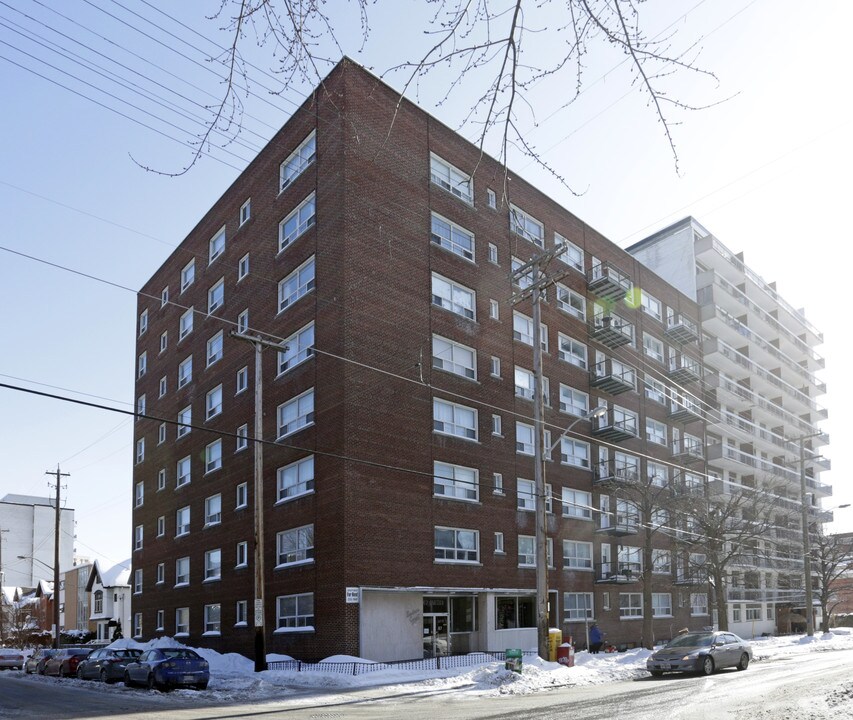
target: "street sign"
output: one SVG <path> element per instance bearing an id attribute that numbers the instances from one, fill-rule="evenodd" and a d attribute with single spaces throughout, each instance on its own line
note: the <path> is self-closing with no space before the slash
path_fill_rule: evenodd
<path id="1" fill-rule="evenodd" d="M 264 622 L 263 601 L 260 599 L 255 599 L 254 610 L 255 617 L 254 622 L 255 627 L 264 627 Z"/>
<path id="2" fill-rule="evenodd" d="M 359 587 L 347 587 L 346 590 L 345 600 L 347 604 L 358 604 L 360 599 Z"/>

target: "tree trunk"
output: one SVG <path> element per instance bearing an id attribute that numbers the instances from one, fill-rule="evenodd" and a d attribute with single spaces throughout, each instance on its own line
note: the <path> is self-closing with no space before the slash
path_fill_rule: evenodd
<path id="1" fill-rule="evenodd" d="M 652 594 L 653 589 L 652 584 L 653 573 L 652 556 L 652 532 L 650 528 L 650 514 L 646 513 L 646 529 L 644 533 L 644 542 L 642 554 L 643 610 L 643 619 L 641 644 L 646 649 L 651 650 L 654 646 L 654 636 Z"/>
<path id="2" fill-rule="evenodd" d="M 718 628 L 722 631 L 729 631 L 728 620 L 726 592 L 724 581 L 723 574 L 719 568 L 714 568 L 714 589 L 718 619 Z"/>

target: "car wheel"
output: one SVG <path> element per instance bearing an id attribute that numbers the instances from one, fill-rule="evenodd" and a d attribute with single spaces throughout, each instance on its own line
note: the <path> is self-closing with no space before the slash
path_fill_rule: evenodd
<path id="1" fill-rule="evenodd" d="M 702 661 L 701 668 L 701 673 L 705 675 L 709 675 L 713 674 L 715 667 L 714 660 L 709 656 L 705 656 Z"/>
<path id="2" fill-rule="evenodd" d="M 107 673 L 105 669 L 101 669 L 99 675 L 99 679 L 101 683 L 110 684 L 114 681 L 108 678 Z"/>
<path id="3" fill-rule="evenodd" d="M 656 671 L 650 671 L 652 677 L 659 678 L 663 676 L 663 672 L 658 670 L 654 670 Z"/>
<path id="4" fill-rule="evenodd" d="M 207 683 L 200 683 L 195 686 L 195 688 L 200 691 L 205 690 L 206 690 L 207 686 Z"/>
<path id="5" fill-rule="evenodd" d="M 152 690 L 156 689 L 156 682 L 153 673 L 152 673 L 148 675 L 147 682 L 147 689 Z"/>
<path id="6" fill-rule="evenodd" d="M 737 666 L 737 670 L 741 671 L 746 670 L 748 666 L 750 661 L 748 653 L 743 653 Z"/>
<path id="7" fill-rule="evenodd" d="M 84 674 L 84 670 L 82 667 L 78 667 L 77 672 L 77 678 L 81 680 L 85 680 Z"/>
<path id="8" fill-rule="evenodd" d="M 132 687 L 133 684 L 131 680 L 130 676 L 128 672 L 125 672 L 124 677 L 124 683 L 126 687 Z"/>
<path id="9" fill-rule="evenodd" d="M 59 668 L 58 675 L 59 678 L 66 677 L 68 676 L 67 668 L 66 666 L 61 664 Z"/>

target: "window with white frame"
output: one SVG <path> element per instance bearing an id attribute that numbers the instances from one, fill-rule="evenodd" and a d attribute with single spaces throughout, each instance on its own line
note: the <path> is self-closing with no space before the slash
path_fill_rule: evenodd
<path id="1" fill-rule="evenodd" d="M 248 601 L 244 600 L 236 601 L 235 612 L 235 627 L 238 626 L 242 627 L 248 625 Z"/>
<path id="2" fill-rule="evenodd" d="M 434 397 L 433 402 L 433 430 L 437 433 L 456 436 L 464 439 L 477 441 L 478 437 L 477 419 L 478 415 L 477 410 Z"/>
<path id="3" fill-rule="evenodd" d="M 279 223 L 279 240 L 278 249 L 280 253 L 306 231 L 316 223 L 316 208 L 315 195 L 313 192 L 304 200 Z"/>
<path id="4" fill-rule="evenodd" d="M 248 386 L 248 369 L 246 365 L 237 371 L 236 375 L 235 394 L 239 394 L 247 390 Z"/>
<path id="5" fill-rule="evenodd" d="M 287 188 L 316 158 L 316 131 L 312 131 L 280 166 L 280 192 Z"/>
<path id="6" fill-rule="evenodd" d="M 211 314 L 224 304 L 224 278 L 222 278 L 211 287 L 208 292 L 208 314 Z"/>
<path id="7" fill-rule="evenodd" d="M 517 480 L 517 509 L 523 511 L 535 511 L 536 502 L 535 485 L 533 481 L 519 478 Z"/>
<path id="8" fill-rule="evenodd" d="M 207 341 L 207 366 L 209 367 L 223 357 L 223 332 L 221 330 Z"/>
<path id="9" fill-rule="evenodd" d="M 432 304 L 471 320 L 476 320 L 476 295 L 474 291 L 439 275 L 432 273 Z"/>
<path id="10" fill-rule="evenodd" d="M 662 305 L 660 301 L 646 291 L 641 289 L 641 306 L 644 313 L 657 320 L 662 322 Z"/>
<path id="11" fill-rule="evenodd" d="M 235 453 L 244 450 L 248 447 L 248 424 L 243 424 L 236 429 L 236 444 Z"/>
<path id="12" fill-rule="evenodd" d="M 563 285 L 559 284 L 556 285 L 557 305 L 558 308 L 582 321 L 586 321 L 586 301 L 585 297 Z"/>
<path id="13" fill-rule="evenodd" d="M 203 635 L 208 636 L 220 635 L 221 625 L 221 606 L 219 603 L 204 605 L 204 630 Z"/>
<path id="14" fill-rule="evenodd" d="M 499 357 L 492 356 L 490 362 L 490 374 L 494 377 L 501 378 L 501 361 Z"/>
<path id="15" fill-rule="evenodd" d="M 672 570 L 672 558 L 671 551 L 663 549 L 652 549 L 652 573 L 671 574 Z"/>
<path id="16" fill-rule="evenodd" d="M 146 414 L 146 394 L 143 394 L 138 397 L 136 405 L 136 412 L 137 416 L 144 415 Z M 134 418 L 138 421 L 142 418 L 139 417 Z"/>
<path id="17" fill-rule="evenodd" d="M 652 593 L 652 614 L 656 617 L 672 617 L 672 602 L 670 593 Z"/>
<path id="18" fill-rule="evenodd" d="M 237 321 L 237 332 L 243 334 L 247 332 L 249 328 L 249 312 L 247 308 L 238 314 Z"/>
<path id="19" fill-rule="evenodd" d="M 278 283 L 278 312 L 282 312 L 291 306 L 297 301 L 315 288 L 315 259 L 313 255 L 299 267 Z"/>
<path id="20" fill-rule="evenodd" d="M 143 335 L 148 329 L 148 310 L 146 309 L 141 312 L 139 316 L 138 331 L 139 336 Z"/>
<path id="21" fill-rule="evenodd" d="M 158 444 L 164 443 L 166 439 L 166 423 L 161 423 L 158 427 Z"/>
<path id="22" fill-rule="evenodd" d="M 224 226 L 209 240 L 209 264 L 222 255 L 225 249 L 226 237 L 225 227 Z"/>
<path id="23" fill-rule="evenodd" d="M 178 422 L 176 436 L 180 438 L 190 433 L 192 428 L 192 406 L 187 406 L 178 412 L 177 421 Z"/>
<path id="24" fill-rule="evenodd" d="M 476 350 L 469 347 L 437 335 L 433 335 L 432 342 L 432 367 L 439 369 L 473 380 L 477 380 L 476 365 Z"/>
<path id="25" fill-rule="evenodd" d="M 134 507 L 139 507 L 143 506 L 144 502 L 144 482 L 139 482 L 135 484 L 134 501 Z"/>
<path id="26" fill-rule="evenodd" d="M 497 414 L 492 414 L 492 434 L 495 436 L 502 437 L 502 416 Z"/>
<path id="27" fill-rule="evenodd" d="M 180 508 L 176 512 L 176 538 L 187 534 L 190 532 L 190 506 L 185 506 Z"/>
<path id="28" fill-rule="evenodd" d="M 536 596 L 516 596 L 496 596 L 495 601 L 495 629 L 500 630 L 523 628 L 536 628 Z"/>
<path id="29" fill-rule="evenodd" d="M 518 312 L 513 312 L 513 338 L 532 347 L 533 343 L 533 324 L 532 319 Z M 542 348 L 544 352 L 548 352 L 548 334 L 547 327 L 544 323 L 540 325 L 540 333 Z"/>
<path id="30" fill-rule="evenodd" d="M 161 398 L 167 394 L 167 389 L 168 385 L 166 375 L 160 379 L 159 384 L 159 397 Z"/>
<path id="31" fill-rule="evenodd" d="M 536 567 L 535 536 L 529 536 L 519 535 L 517 539 L 518 549 L 518 567 Z"/>
<path id="32" fill-rule="evenodd" d="M 531 268 L 520 274 L 516 274 L 526 263 L 522 260 L 513 256 L 511 259 L 511 270 L 513 283 L 517 285 L 522 290 L 530 287 L 533 283 L 533 269 Z"/>
<path id="33" fill-rule="evenodd" d="M 563 540 L 563 567 L 566 569 L 593 569 L 593 552 L 592 543 L 568 540 Z"/>
<path id="34" fill-rule="evenodd" d="M 491 209 L 496 209 L 496 195 L 494 191 L 490 189 L 487 189 L 487 201 L 488 207 L 493 208 Z"/>
<path id="35" fill-rule="evenodd" d="M 239 223 L 242 227 L 251 217 L 251 200 L 249 197 L 243 204 L 240 209 L 239 216 Z"/>
<path id="36" fill-rule="evenodd" d="M 534 427 L 516 420 L 516 453 L 526 455 L 533 455 L 535 438 Z"/>
<path id="37" fill-rule="evenodd" d="M 206 393 L 206 421 L 222 413 L 222 386 L 221 384 Z"/>
<path id="38" fill-rule="evenodd" d="M 165 286 L 161 292 L 161 308 L 165 307 L 169 301 L 169 286 Z"/>
<path id="39" fill-rule="evenodd" d="M 494 544 L 495 542 L 494 550 L 495 554 L 505 554 L 504 543 L 504 536 L 503 532 L 494 532 Z"/>
<path id="40" fill-rule="evenodd" d="M 708 615 L 708 604 L 707 593 L 691 593 L 690 597 L 691 615 L 693 616 Z M 749 618 L 749 608 L 747 608 L 747 620 L 754 619 L 760 619 L 760 609 L 758 618 Z"/>
<path id="41" fill-rule="evenodd" d="M 590 469 L 590 447 L 588 443 L 568 437 L 562 437 L 560 443 L 560 463 L 586 469 Z"/>
<path id="42" fill-rule="evenodd" d="M 278 352 L 278 374 L 280 375 L 290 370 L 313 356 L 313 351 L 315 339 L 315 326 L 313 321 L 283 341 L 286 349 Z"/>
<path id="43" fill-rule="evenodd" d="M 140 378 L 144 376 L 147 370 L 147 350 L 138 356 L 138 377 Z"/>
<path id="44" fill-rule="evenodd" d="M 248 543 L 245 541 L 241 541 L 236 544 L 235 561 L 235 568 L 240 568 L 248 566 Z"/>
<path id="45" fill-rule="evenodd" d="M 142 525 L 139 525 L 134 528 L 134 550 L 141 550 L 143 547 L 143 539 L 144 529 Z"/>
<path id="46" fill-rule="evenodd" d="M 165 516 L 159 516 L 157 519 L 157 530 L 156 537 L 163 537 L 165 534 Z"/>
<path id="47" fill-rule="evenodd" d="M 468 260 L 473 261 L 475 256 L 475 247 L 474 236 L 471 232 L 447 219 L 440 216 L 433 212 L 431 216 L 431 229 L 430 238 L 431 242 L 443 248 Z"/>
<path id="48" fill-rule="evenodd" d="M 207 445 L 205 449 L 205 472 L 208 473 L 218 470 L 222 467 L 222 452 L 221 439 L 217 439 L 217 440 Z"/>
<path id="49" fill-rule="evenodd" d="M 314 524 L 291 529 L 277 533 L 277 569 L 288 566 L 313 562 L 314 556 Z"/>
<path id="50" fill-rule="evenodd" d="M 666 404 L 666 387 L 664 383 L 653 378 L 646 374 L 644 378 L 644 393 L 646 398 L 655 402 L 662 404 Z"/>
<path id="51" fill-rule="evenodd" d="M 248 484 L 245 482 L 237 485 L 236 490 L 235 509 L 242 509 L 248 507 Z"/>
<path id="52" fill-rule="evenodd" d="M 620 618 L 641 618 L 643 615 L 643 608 L 642 593 L 619 593 L 620 611 Z"/>
<path id="53" fill-rule="evenodd" d="M 590 520 L 592 517 L 592 497 L 590 493 L 563 487 L 562 492 L 563 516 Z"/>
<path id="54" fill-rule="evenodd" d="M 160 353 L 164 352 L 168 346 L 168 331 L 164 331 L 160 336 L 159 343 L 159 349 Z"/>
<path id="55" fill-rule="evenodd" d="M 664 363 L 664 347 L 663 342 L 648 333 L 644 333 L 643 338 L 643 345 L 645 354 L 649 357 L 661 363 Z"/>
<path id="56" fill-rule="evenodd" d="M 156 584 L 160 584 L 164 583 L 165 579 L 165 563 L 160 562 L 162 563 L 158 563 L 156 570 Z"/>
<path id="57" fill-rule="evenodd" d="M 442 462 L 434 461 L 434 496 L 470 501 L 477 501 L 479 497 L 479 490 L 478 469 L 467 467 Z"/>
<path id="58" fill-rule="evenodd" d="M 222 509 L 221 494 L 216 494 L 205 499 L 205 527 L 216 525 L 220 524 L 222 519 Z"/>
<path id="59" fill-rule="evenodd" d="M 584 263 L 584 251 L 576 245 L 555 232 L 555 248 L 565 244 L 565 250 L 557 257 L 571 267 L 580 272 L 585 274 Z"/>
<path id="60" fill-rule="evenodd" d="M 498 320 L 500 316 L 500 305 L 498 301 L 490 298 L 490 318 L 493 319 Z"/>
<path id="61" fill-rule="evenodd" d="M 504 495 L 503 481 L 502 473 L 493 473 L 493 493 L 499 495 Z"/>
<path id="62" fill-rule="evenodd" d="M 315 620 L 314 615 L 314 593 L 308 593 L 276 597 L 277 617 L 277 627 L 276 632 L 301 631 L 313 630 Z"/>
<path id="63" fill-rule="evenodd" d="M 160 469 L 158 472 L 158 485 L 157 487 L 158 491 L 164 490 L 166 486 L 166 473 L 165 469 Z"/>
<path id="64" fill-rule="evenodd" d="M 176 608 L 175 615 L 175 636 L 187 636 L 189 633 L 189 607 Z"/>
<path id="65" fill-rule="evenodd" d="M 434 559 L 439 562 L 471 563 L 479 561 L 479 532 L 475 530 L 441 527 L 434 527 Z"/>
<path id="66" fill-rule="evenodd" d="M 221 580 L 221 549 L 214 549 L 205 552 L 204 569 L 204 581 L 212 581 Z"/>
<path id="67" fill-rule="evenodd" d="M 544 227 L 542 223 L 529 214 L 514 205 L 510 205 L 510 231 L 527 239 L 541 248 L 544 248 Z"/>
<path id="68" fill-rule="evenodd" d="M 190 581 L 190 557 L 181 557 L 176 560 L 175 586 L 184 585 L 188 585 Z"/>
<path id="69" fill-rule="evenodd" d="M 638 414 L 626 409 L 615 405 L 612 408 L 612 420 L 613 426 L 617 427 L 636 436 L 639 434 L 638 427 Z"/>
<path id="70" fill-rule="evenodd" d="M 578 417 L 583 417 L 587 415 L 589 411 L 589 395 L 586 393 L 561 383 L 560 388 L 559 407 L 560 411 Z"/>
<path id="71" fill-rule="evenodd" d="M 277 470 L 277 501 L 280 502 L 292 499 L 313 492 L 315 487 L 314 456 L 310 455 Z"/>
<path id="72" fill-rule="evenodd" d="M 143 573 L 142 569 L 136 569 L 134 572 L 134 578 L 133 593 L 138 595 L 142 593 L 143 589 Z"/>
<path id="73" fill-rule="evenodd" d="M 653 419 L 654 418 L 646 417 L 646 437 L 648 441 L 665 446 L 668 444 L 667 437 L 667 428 L 666 424 Z"/>
<path id="74" fill-rule="evenodd" d="M 488 243 L 488 258 L 490 262 L 496 265 L 499 264 L 498 259 L 498 250 L 497 246 L 493 243 Z"/>
<path id="75" fill-rule="evenodd" d="M 191 480 L 191 458 L 188 456 L 177 461 L 176 470 L 176 487 L 180 487 L 190 482 Z"/>
<path id="76" fill-rule="evenodd" d="M 277 437 L 280 439 L 296 432 L 306 427 L 314 424 L 314 387 L 278 406 L 277 411 Z"/>
<path id="77" fill-rule="evenodd" d="M 192 379 L 193 369 L 192 357 L 191 355 L 181 362 L 178 367 L 177 386 L 180 389 L 189 383 Z"/>
<path id="78" fill-rule="evenodd" d="M 583 369 L 588 369 L 588 362 L 587 349 L 586 345 L 575 339 L 561 333 L 559 333 L 558 338 L 559 349 L 558 356 L 561 360 L 574 365 Z"/>
<path id="79" fill-rule="evenodd" d="M 515 366 L 514 370 L 515 396 L 523 398 L 533 400 L 534 396 L 534 377 L 533 373 L 523 368 Z"/>
<path id="80" fill-rule="evenodd" d="M 438 156 L 430 153 L 430 167 L 431 181 L 438 186 L 469 204 L 473 205 L 473 181 L 470 175 L 463 172 Z"/>
<path id="81" fill-rule="evenodd" d="M 588 620 L 594 618 L 593 593 L 580 593 L 564 592 L 563 597 L 564 621 L 577 621 Z"/>
<path id="82" fill-rule="evenodd" d="M 145 457 L 145 438 L 141 438 L 136 441 L 136 463 L 139 464 L 143 462 Z"/>
<path id="83" fill-rule="evenodd" d="M 195 259 L 192 259 L 184 266 L 181 272 L 181 292 L 183 292 L 194 283 L 195 275 Z"/>
<path id="84" fill-rule="evenodd" d="M 238 282 L 247 277 L 250 271 L 250 255 L 251 254 L 247 253 L 243 256 L 242 256 L 238 262 Z"/>
<path id="85" fill-rule="evenodd" d="M 659 487 L 664 487 L 668 485 L 669 479 L 669 470 L 668 466 L 650 461 L 647 461 L 646 472 L 647 479 L 650 484 Z"/>

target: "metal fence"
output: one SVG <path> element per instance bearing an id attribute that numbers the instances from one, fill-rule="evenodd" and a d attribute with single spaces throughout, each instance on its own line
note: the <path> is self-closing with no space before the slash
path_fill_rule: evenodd
<path id="1" fill-rule="evenodd" d="M 357 675 L 382 670 L 402 670 L 415 671 L 438 670 L 479 665 L 506 661 L 506 652 L 476 652 L 458 655 L 441 655 L 431 658 L 415 660 L 387 662 L 365 662 L 357 661 L 309 663 L 296 660 L 286 661 L 272 661 L 268 663 L 269 669 L 296 672 L 319 672 Z M 523 651 L 524 657 L 537 657 L 537 650 Z"/>

